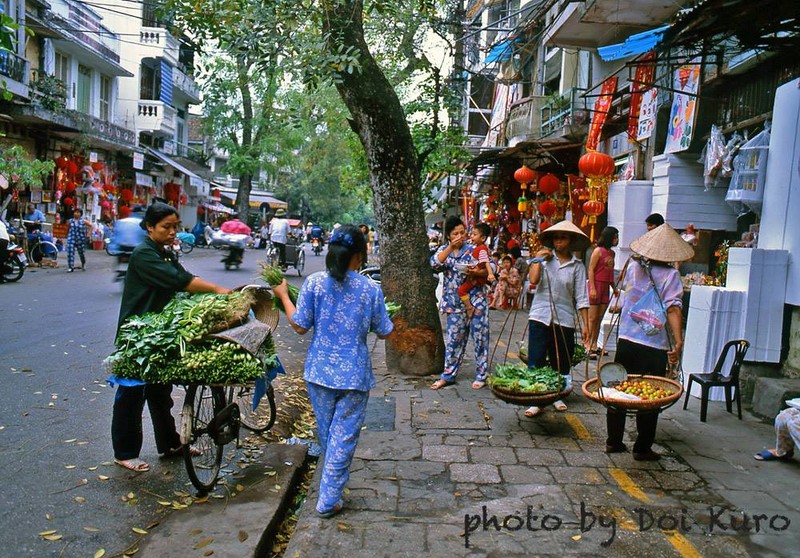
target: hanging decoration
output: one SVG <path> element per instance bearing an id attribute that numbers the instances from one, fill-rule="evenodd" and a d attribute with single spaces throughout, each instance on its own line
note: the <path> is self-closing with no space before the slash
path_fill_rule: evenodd
<path id="1" fill-rule="evenodd" d="M 559 191 L 560 187 L 560 181 L 558 177 L 551 173 L 548 173 L 540 178 L 538 184 L 539 193 L 540 192 L 546 195 L 550 195 L 554 194 Z"/>
<path id="2" fill-rule="evenodd" d="M 520 213 L 524 213 L 527 211 L 528 207 L 528 200 L 524 195 L 520 197 L 519 197 L 517 201 L 517 208 Z"/>
<path id="3" fill-rule="evenodd" d="M 618 78 L 613 76 L 605 80 L 602 85 L 601 92 L 595 104 L 594 112 L 588 134 L 586 146 L 586 150 L 593 150 L 597 149 L 603 127 L 610 109 L 614 93 L 616 91 Z"/>
<path id="4" fill-rule="evenodd" d="M 529 184 L 533 183 L 536 179 L 537 173 L 525 165 L 516 170 L 514 174 L 515 180 L 520 183 L 521 190 L 524 192 L 527 188 Z"/>
<path id="5" fill-rule="evenodd" d="M 631 85 L 631 96 L 627 131 L 629 142 L 633 143 L 637 139 L 639 127 L 639 118 L 642 101 L 643 93 L 654 80 L 655 72 L 655 52 L 651 51 L 641 58 L 636 67 L 634 80 Z"/>
<path id="6" fill-rule="evenodd" d="M 539 213 L 548 218 L 552 217 L 556 212 L 557 208 L 555 203 L 550 200 L 546 200 L 539 204 Z"/>
<path id="7" fill-rule="evenodd" d="M 607 199 L 607 189 L 615 169 L 614 159 L 608 155 L 595 151 L 589 151 L 580 158 L 578 165 L 579 169 L 585 176 L 588 188 L 587 200 L 582 205 L 584 216 L 581 226 L 591 225 L 590 238 L 594 242 L 595 225 L 597 222 L 597 217 L 605 211 L 605 203 Z"/>
<path id="8" fill-rule="evenodd" d="M 677 91 L 674 96 L 669 119 L 666 143 L 664 153 L 672 153 L 688 150 L 693 136 L 700 78 L 701 65 L 699 63 L 699 59 L 695 59 L 694 63 L 681 66 L 675 71 L 673 78 L 673 87 Z"/>

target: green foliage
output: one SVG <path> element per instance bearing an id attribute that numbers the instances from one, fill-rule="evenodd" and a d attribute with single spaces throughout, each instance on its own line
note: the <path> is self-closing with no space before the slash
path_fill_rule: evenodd
<path id="1" fill-rule="evenodd" d="M 31 86 L 37 95 L 36 97 L 39 103 L 47 109 L 56 112 L 66 112 L 66 88 L 64 82 L 54 76 L 44 73 L 39 73 L 34 81 L 31 82 Z"/>
<path id="2" fill-rule="evenodd" d="M 52 173 L 55 167 L 53 161 L 40 161 L 36 159 L 30 159 L 24 149 L 18 143 L 10 146 L 0 148 L 0 174 L 4 175 L 12 184 L 19 188 L 30 186 L 42 186 L 48 174 Z"/>
<path id="3" fill-rule="evenodd" d="M 516 391 L 528 393 L 536 393 L 562 390 L 564 383 L 562 377 L 557 371 L 547 366 L 539 368 L 529 369 L 526 365 L 519 363 L 497 364 L 495 371 L 488 379 L 489 385 Z"/>

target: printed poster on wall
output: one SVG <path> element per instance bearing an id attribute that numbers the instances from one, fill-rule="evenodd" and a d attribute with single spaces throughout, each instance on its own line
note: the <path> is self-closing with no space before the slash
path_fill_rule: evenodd
<path id="1" fill-rule="evenodd" d="M 618 77 L 610 77 L 603 82 L 600 95 L 596 102 L 587 140 L 586 147 L 587 150 L 596 150 L 598 145 L 602 129 L 610 109 L 614 92 L 616 92 Z"/>
<path id="2" fill-rule="evenodd" d="M 638 126 L 644 90 L 651 86 L 655 75 L 655 52 L 650 52 L 643 57 L 639 62 L 635 71 L 634 79 L 631 84 L 631 95 L 628 128 L 628 138 L 631 143 L 637 138 Z"/>
<path id="3" fill-rule="evenodd" d="M 674 96 L 670 116 L 665 154 L 688 150 L 694 131 L 694 126 L 697 104 L 697 94 L 699 86 L 701 64 L 688 64 L 679 67 L 674 73 L 673 88 L 677 91 Z"/>
<path id="4" fill-rule="evenodd" d="M 651 137 L 654 129 L 658 104 L 658 88 L 652 88 L 643 93 L 642 97 L 638 122 L 638 127 L 636 137 L 637 141 L 642 141 Z"/>

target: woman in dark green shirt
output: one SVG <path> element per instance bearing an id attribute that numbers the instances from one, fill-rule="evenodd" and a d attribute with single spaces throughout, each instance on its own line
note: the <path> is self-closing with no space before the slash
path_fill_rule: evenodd
<path id="1" fill-rule="evenodd" d="M 180 221 L 177 210 L 168 204 L 154 202 L 147 210 L 140 226 L 147 231 L 148 237 L 137 246 L 130 257 L 121 304 L 118 327 L 129 317 L 162 310 L 178 291 L 186 291 L 193 293 L 230 293 L 229 289 L 205 281 L 191 274 L 179 263 L 176 255 L 164 247 L 173 243 L 180 228 Z M 151 416 L 158 453 L 168 456 L 181 454 L 182 450 L 180 439 L 171 410 L 173 403 L 171 395 L 172 385 L 145 384 L 133 386 L 118 386 L 114 404 L 112 422 L 112 440 L 114 451 L 115 463 L 132 471 L 141 472 L 149 470 L 149 465 L 139 458 L 143 441 L 142 428 L 142 412 L 146 401 Z"/>

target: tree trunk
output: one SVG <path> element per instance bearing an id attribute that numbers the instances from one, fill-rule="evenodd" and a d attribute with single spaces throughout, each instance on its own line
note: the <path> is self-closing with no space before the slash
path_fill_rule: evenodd
<path id="1" fill-rule="evenodd" d="M 252 188 L 252 174 L 240 174 L 240 180 L 237 192 L 236 209 L 239 218 L 242 222 L 247 223 L 249 210 L 249 198 Z"/>
<path id="2" fill-rule="evenodd" d="M 336 86 L 352 117 L 350 123 L 365 149 L 373 194 L 374 211 L 380 238 L 382 288 L 387 299 L 402 305 L 402 311 L 394 318 L 398 335 L 393 342 L 387 343 L 387 365 L 401 373 L 418 376 L 442 372 L 444 350 L 440 319 L 436 308 L 435 293 L 436 282 L 431 270 L 419 178 L 420 171 L 417 154 L 403 110 L 396 93 L 371 55 L 364 39 L 362 20 L 363 1 L 359 0 L 335 0 L 325 3 L 325 27 L 330 52 L 346 52 L 349 46 L 356 52 L 361 67 L 350 73 L 342 71 Z"/>

